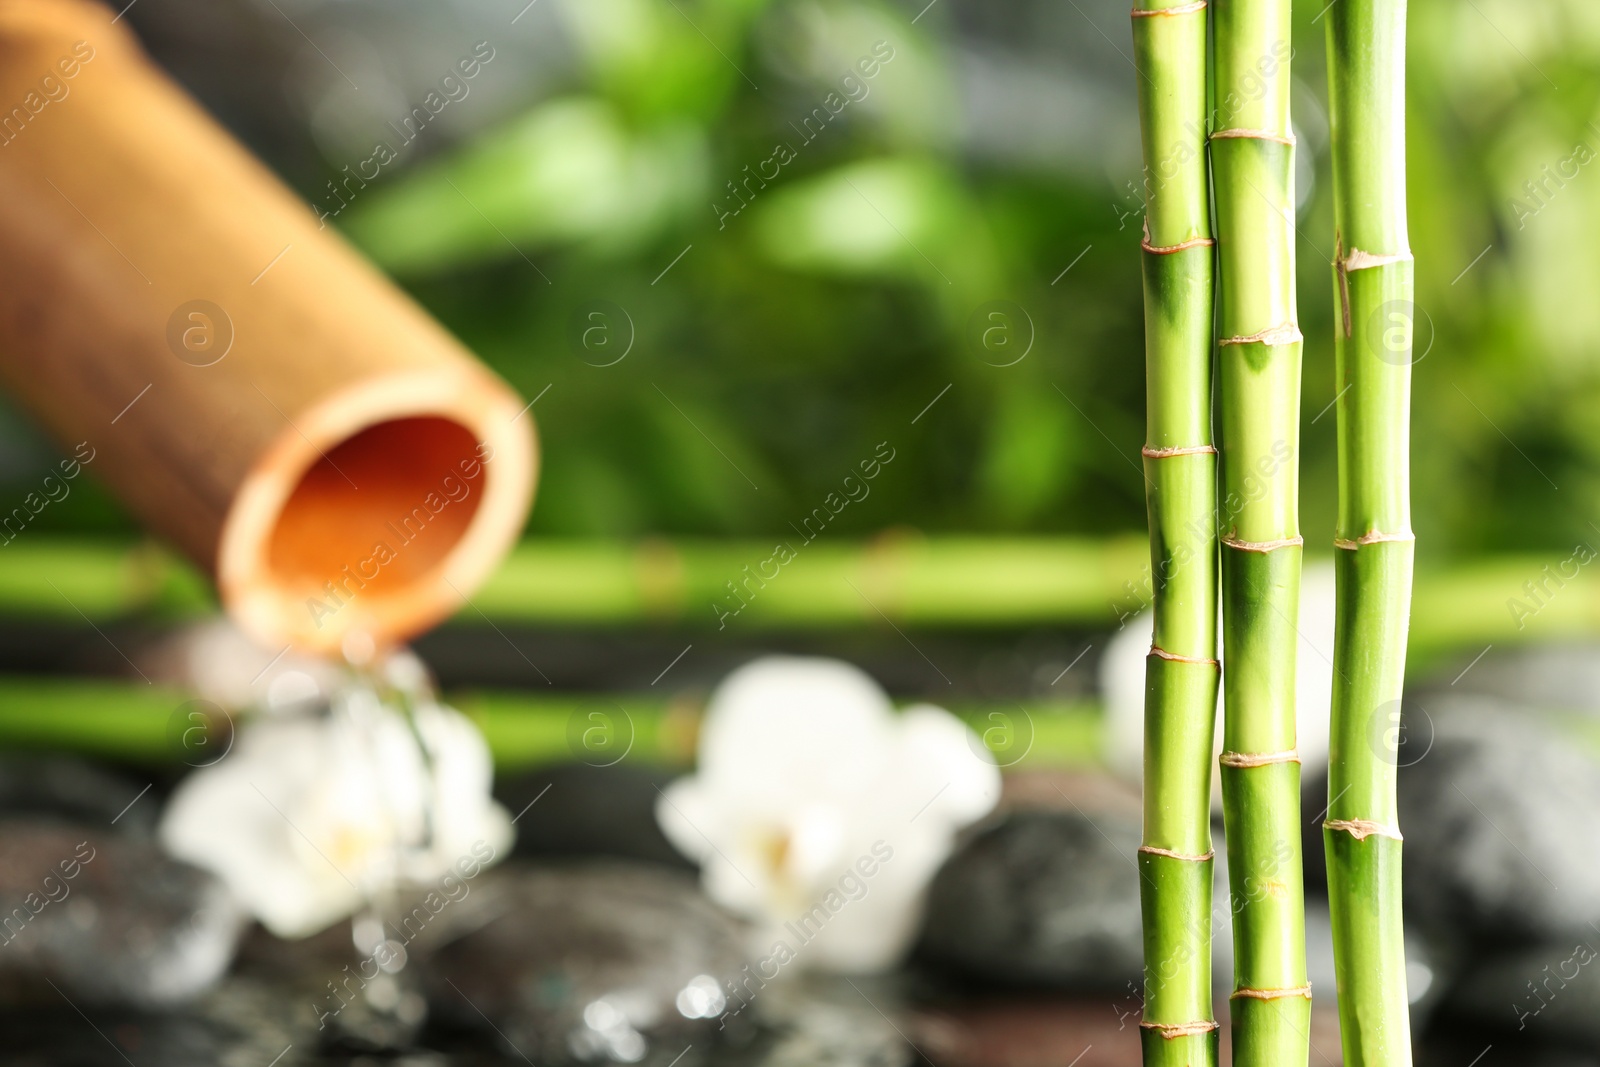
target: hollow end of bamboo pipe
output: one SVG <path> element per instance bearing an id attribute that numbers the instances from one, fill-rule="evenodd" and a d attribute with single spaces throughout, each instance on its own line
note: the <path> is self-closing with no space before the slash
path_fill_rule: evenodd
<path id="1" fill-rule="evenodd" d="M 214 577 L 225 609 L 261 643 L 338 654 L 357 636 L 378 647 L 403 641 L 457 612 L 518 537 L 531 503 L 538 468 L 533 416 L 515 393 L 358 255 L 148 60 L 113 10 L 85 0 L 0 0 L 0 284 L 0 382 L 144 523 Z"/>
<path id="2" fill-rule="evenodd" d="M 458 610 L 514 543 L 530 507 L 536 454 L 515 394 L 487 376 L 446 370 L 367 381 L 321 400 L 274 442 L 248 472 L 224 521 L 215 571 L 222 602 L 242 627 L 267 643 L 281 640 L 318 651 L 341 652 L 352 635 L 388 645 L 425 630 Z"/>

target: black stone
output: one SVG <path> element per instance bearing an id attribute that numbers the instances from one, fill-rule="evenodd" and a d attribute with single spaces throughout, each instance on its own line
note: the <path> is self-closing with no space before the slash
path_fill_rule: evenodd
<path id="1" fill-rule="evenodd" d="M 1541 1033 L 1532 1025 L 1523 1031 L 1496 1026 L 1486 1020 L 1458 1013 L 1441 1019 L 1417 1046 L 1416 1067 L 1600 1067 L 1600 1056 L 1594 1045 L 1564 1041 L 1547 1032 Z M 1507 1004 L 1501 1003 L 1489 1017 L 1495 1019 L 1511 1017 Z"/>
<path id="2" fill-rule="evenodd" d="M 1090 991 L 1124 992 L 1128 982 L 1140 980 L 1142 968 L 1141 926 L 1136 853 L 1141 838 L 1137 811 L 1097 810 L 1089 814 L 1074 808 L 1066 810 L 1016 810 L 971 837 L 942 867 L 931 885 L 918 955 L 921 960 L 969 978 L 1000 984 L 1025 984 Z"/>
<path id="3" fill-rule="evenodd" d="M 727 1042 L 712 1052 L 710 1067 L 908 1067 L 916 1056 L 904 1033 L 912 1027 L 905 1019 L 897 981 L 891 977 L 802 975 L 769 985 L 752 1001 L 753 1019 L 761 1027 L 752 1040 Z"/>
<path id="4" fill-rule="evenodd" d="M 139 781 L 108 771 L 80 759 L 50 754 L 0 755 L 0 817 L 23 816 L 46 816 L 101 828 L 115 827 L 118 832 L 136 836 L 153 837 L 160 812 L 159 788 L 145 792 L 150 780 Z"/>
<path id="5" fill-rule="evenodd" d="M 234 975 L 199 1006 L 208 1017 L 234 1017 L 258 1002 L 260 1018 L 273 1020 L 278 1029 L 299 1035 L 295 1044 L 335 1052 L 395 1054 L 415 1047 L 427 1018 L 426 1002 L 421 990 L 421 977 L 413 955 L 360 954 L 353 945 L 350 922 L 341 922 L 313 937 L 292 941 L 278 940 L 257 927 L 241 948 Z M 383 971 L 378 962 L 402 963 L 397 970 Z"/>
<path id="6" fill-rule="evenodd" d="M 1491 954 L 1475 962 L 1453 987 L 1444 1010 L 1449 1016 L 1471 1020 L 1479 1027 L 1489 1026 L 1505 1034 L 1507 1040 L 1547 1043 L 1562 1042 L 1600 1050 L 1600 933 L 1590 930 L 1589 936 Z"/>
<path id="7" fill-rule="evenodd" d="M 564 867 L 537 867 L 513 861 L 484 876 L 455 922 L 472 915 L 475 928 L 438 948 L 425 963 L 424 974 L 430 1004 L 439 1020 L 482 1031 L 511 1051 L 541 1065 L 612 1060 L 666 1065 L 691 1045 L 695 1051 L 678 1065 L 689 1067 L 720 1037 L 719 1015 L 745 962 L 742 927 L 703 897 L 691 876 L 660 866 L 611 862 Z M 697 979 L 713 996 L 712 1018 L 686 1018 L 676 1005 L 680 994 Z"/>
<path id="8" fill-rule="evenodd" d="M 168 857 L 153 841 L 49 820 L 8 818 L 0 823 L 0 1002 L 67 999 L 92 1004 L 165 1005 L 188 999 L 212 985 L 231 961 L 243 920 L 230 894 L 215 876 Z"/>
<path id="9" fill-rule="evenodd" d="M 1600 853 L 1592 846 L 1595 825 L 1600 825 L 1600 765 L 1552 720 L 1537 713 L 1474 700 L 1423 698 L 1416 702 L 1425 715 L 1431 746 L 1399 775 L 1399 811 L 1405 836 L 1404 875 L 1408 918 L 1443 942 L 1465 938 L 1478 943 L 1561 941 L 1595 934 L 1591 923 L 1600 922 Z M 1422 729 L 1414 719 L 1409 732 Z"/>

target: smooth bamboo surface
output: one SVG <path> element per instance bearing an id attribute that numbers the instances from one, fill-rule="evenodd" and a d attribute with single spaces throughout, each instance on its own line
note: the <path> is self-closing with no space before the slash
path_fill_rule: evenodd
<path id="1" fill-rule="evenodd" d="M 1225 717 L 1221 776 L 1233 915 L 1234 981 L 1230 999 L 1233 1067 L 1303 1067 L 1308 1062 L 1311 995 L 1306 971 L 1296 716 L 1296 663 L 1302 545 L 1298 517 L 1301 343 L 1295 304 L 1294 139 L 1290 116 L 1290 0 L 1218 0 L 1213 6 L 1213 94 L 1218 110 L 1211 141 L 1218 249 L 1219 419 Z"/>
<path id="2" fill-rule="evenodd" d="M 1338 314 L 1335 343 L 1339 500 L 1336 546 L 1337 615 L 1325 842 L 1344 1063 L 1349 1067 L 1409 1067 L 1412 1061 L 1402 909 L 1402 840 L 1396 800 L 1399 710 L 1404 681 L 1414 553 L 1409 504 L 1409 415 L 1414 318 L 1414 266 L 1407 233 L 1404 123 L 1406 10 L 1404 0 L 1347 0 L 1330 13 L 1327 28 L 1336 235 L 1335 298 Z"/>
<path id="3" fill-rule="evenodd" d="M 225 607 L 262 640 L 331 651 L 357 631 L 380 643 L 407 638 L 452 613 L 493 568 L 521 531 L 537 470 L 531 418 L 516 395 L 331 231 L 149 61 L 110 9 L 74 0 L 0 0 L 0 381 L 135 514 L 216 579 Z"/>
<path id="4" fill-rule="evenodd" d="M 1216 453 L 1212 434 L 1213 244 L 1209 205 L 1207 5 L 1199 0 L 1149 0 L 1133 8 L 1132 23 L 1145 167 L 1144 281 L 1147 434 L 1143 460 L 1151 542 L 1153 628 L 1146 677 L 1142 844 L 1138 855 L 1144 943 L 1144 1011 L 1140 1026 L 1144 1067 L 1209 1067 L 1216 1064 L 1219 1034 L 1212 1007 L 1213 852 L 1210 819 L 1210 782 L 1218 683 Z"/>

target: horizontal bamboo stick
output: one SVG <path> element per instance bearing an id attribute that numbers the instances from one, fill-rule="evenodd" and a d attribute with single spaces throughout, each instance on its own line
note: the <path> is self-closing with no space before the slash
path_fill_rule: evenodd
<path id="1" fill-rule="evenodd" d="M 1148 548 L 1141 536 L 1105 540 L 934 538 L 873 543 L 843 541 L 806 547 L 722 632 L 771 628 L 810 629 L 895 624 L 932 628 L 1000 628 L 1041 625 L 1115 630 L 1148 604 Z M 771 555 L 771 544 L 748 541 L 536 541 L 518 546 L 455 619 L 460 625 L 513 624 L 597 628 L 671 624 L 719 631 L 713 602 L 730 603 L 726 583 Z M 1413 606 L 1410 668 L 1436 667 L 1440 656 L 1560 637 L 1600 636 L 1600 575 L 1546 556 L 1500 554 L 1418 574 Z M 216 609 L 206 582 L 194 569 L 148 543 L 109 542 L 26 535 L 0 547 L 0 620 L 53 620 L 80 625 L 137 616 L 171 620 L 193 618 Z"/>
<path id="2" fill-rule="evenodd" d="M 0 748 L 62 750 L 134 764 L 177 765 L 194 754 L 179 745 L 172 723 L 196 707 L 186 692 L 134 682 L 0 677 Z M 629 743 L 617 746 L 630 760 L 679 766 L 691 762 L 702 707 L 699 700 L 631 693 L 539 696 L 512 692 L 471 691 L 447 695 L 448 701 L 474 719 L 483 731 L 498 767 L 508 769 L 585 758 L 573 748 L 574 723 L 602 722 Z M 950 709 L 983 735 L 996 713 L 1027 720 L 1030 743 L 1025 755 L 1007 750 L 995 754 L 1010 767 L 1091 766 L 1098 762 L 1103 745 L 1099 706 L 1087 701 L 1023 702 L 955 704 Z"/>

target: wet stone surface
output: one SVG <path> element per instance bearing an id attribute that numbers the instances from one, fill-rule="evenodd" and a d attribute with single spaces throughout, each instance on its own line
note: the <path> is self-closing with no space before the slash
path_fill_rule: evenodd
<path id="1" fill-rule="evenodd" d="M 37 817 L 86 825 L 126 836 L 153 837 L 161 805 L 146 783 L 108 771 L 88 762 L 70 757 L 34 754 L 0 756 L 0 818 Z"/>
<path id="2" fill-rule="evenodd" d="M 881 978 L 808 976 L 768 986 L 751 1004 L 751 1021 L 759 1028 L 755 1033 L 728 1040 L 710 1059 L 714 1067 L 811 1067 L 820 1063 L 837 1067 L 909 1067 L 920 1060 L 904 1031 L 910 1028 L 895 981 Z"/>
<path id="3" fill-rule="evenodd" d="M 579 856 L 582 844 L 551 827 L 407 938 L 404 966 L 374 977 L 346 922 L 305 941 L 281 941 L 252 926 L 240 943 L 240 915 L 211 876 L 160 856 L 150 833 L 155 796 L 127 808 L 143 786 L 76 761 L 0 761 L 0 1027 L 6 1064 L 77 1067 L 487 1067 L 629 1062 L 662 1067 L 1133 1067 L 1138 1055 L 1137 803 L 1091 775 L 1015 775 L 997 817 L 971 834 L 936 879 L 918 965 L 908 974 L 878 978 L 792 975 L 755 987 L 746 984 L 742 926 L 710 904 L 682 867 Z M 1440 931 L 1470 947 L 1437 978 L 1448 990 L 1434 1017 L 1415 1012 L 1419 1067 L 1600 1066 L 1600 928 L 1600 872 L 1591 849 L 1552 849 L 1544 835 L 1590 834 L 1600 811 L 1595 761 L 1549 720 L 1474 702 L 1434 713 L 1428 753 L 1401 772 L 1413 927 Z M 613 807 L 612 854 L 658 851 L 646 831 L 653 786 L 641 777 Z M 1339 1062 L 1331 978 L 1321 976 L 1313 1024 L 1314 1062 Z M 592 775 L 560 783 L 602 794 L 619 779 Z M 384 912 L 391 929 L 414 903 L 402 894 Z M 516 783 L 533 801 L 550 778 Z"/>
<path id="4" fill-rule="evenodd" d="M 1483 699 L 1419 700 L 1426 710 L 1432 745 L 1414 765 L 1402 768 L 1399 779 L 1400 818 L 1406 837 L 1404 855 L 1408 921 L 1442 941 L 1485 945 L 1596 936 L 1591 923 L 1600 922 L 1600 854 L 1592 845 L 1595 825 L 1600 825 L 1600 764 L 1552 719 Z"/>
<path id="5" fill-rule="evenodd" d="M 690 1046 L 709 1047 L 716 1039 L 729 999 L 728 988 L 745 964 L 740 926 L 703 897 L 691 876 L 660 867 L 610 862 L 559 868 L 506 865 L 493 873 L 471 899 L 477 926 L 434 951 L 425 968 L 430 1003 L 440 1023 L 486 1032 L 510 1050 L 541 1064 L 602 1061 L 666 1063 Z"/>
<path id="6" fill-rule="evenodd" d="M 1141 838 L 1137 811 L 1109 805 L 1087 812 L 1080 807 L 1015 809 L 975 835 L 948 860 L 931 886 L 918 959 L 974 980 L 1012 986 L 1023 984 L 1068 989 L 1119 992 L 1142 975 L 1142 952 L 1137 869 L 1132 862 Z"/>
<path id="7" fill-rule="evenodd" d="M 157 1006 L 183 1001 L 211 986 L 230 964 L 243 919 L 224 886 L 209 874 L 167 857 L 149 837 L 108 832 L 47 818 L 0 818 L 0 1002 L 23 1003 L 49 993 L 49 981 L 72 1001 Z"/>

